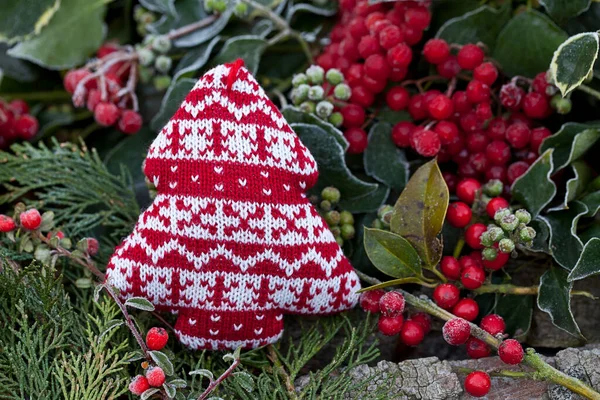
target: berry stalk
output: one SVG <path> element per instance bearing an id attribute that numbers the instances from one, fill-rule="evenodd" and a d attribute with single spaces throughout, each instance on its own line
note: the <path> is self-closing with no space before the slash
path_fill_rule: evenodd
<path id="1" fill-rule="evenodd" d="M 478 294 L 493 293 L 511 294 L 518 295 L 537 295 L 539 290 L 539 286 L 528 286 L 522 287 L 510 284 L 491 284 L 487 285 L 484 285 L 472 291 Z M 587 297 L 593 299 L 597 299 L 597 297 L 590 293 L 586 291 L 571 291 L 571 295 L 575 295 Z"/>

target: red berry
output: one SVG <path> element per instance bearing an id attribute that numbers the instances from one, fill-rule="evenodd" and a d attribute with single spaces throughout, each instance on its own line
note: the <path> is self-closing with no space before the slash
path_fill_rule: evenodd
<path id="1" fill-rule="evenodd" d="M 461 68 L 458 62 L 456 57 L 451 55 L 445 60 L 437 65 L 436 69 L 439 75 L 447 79 L 450 79 L 455 77 L 461 72 Z"/>
<path id="2" fill-rule="evenodd" d="M 387 61 L 390 67 L 408 67 L 412 59 L 412 49 L 405 43 L 400 43 L 388 50 L 387 55 Z"/>
<path id="3" fill-rule="evenodd" d="M 502 166 L 491 166 L 485 173 L 486 179 L 488 180 L 497 179 L 503 182 L 506 182 L 506 169 Z"/>
<path id="4" fill-rule="evenodd" d="M 340 110 L 343 117 L 343 125 L 348 128 L 355 127 L 360 127 L 364 123 L 366 115 L 364 108 L 358 105 L 354 104 L 349 104 Z"/>
<path id="5" fill-rule="evenodd" d="M 101 101 L 101 91 L 97 89 L 91 89 L 89 92 L 87 99 L 86 105 L 89 111 L 94 111 L 96 107 Z"/>
<path id="6" fill-rule="evenodd" d="M 485 281 L 485 271 L 479 266 L 472 265 L 463 269 L 461 273 L 461 282 L 465 288 L 470 290 L 474 290 L 482 286 Z"/>
<path id="7" fill-rule="evenodd" d="M 374 24 L 378 21 L 384 20 L 386 15 L 382 12 L 378 11 L 370 12 L 368 10 L 364 13 L 366 17 L 365 20 L 365 25 L 367 29 L 371 30 Z M 359 7 L 365 5 L 363 6 L 368 7 L 367 1 L 363 3 L 359 3 Z M 359 15 L 361 15 L 361 13 L 358 9 L 354 11 Z"/>
<path id="8" fill-rule="evenodd" d="M 109 54 L 113 53 L 119 50 L 119 46 L 118 43 L 112 42 L 107 42 L 103 44 L 102 44 L 98 50 L 97 49 L 96 55 L 98 58 L 102 58 Z"/>
<path id="9" fill-rule="evenodd" d="M 510 125 L 506 131 L 506 140 L 510 143 L 512 147 L 518 149 L 523 148 L 527 146 L 530 140 L 531 132 L 529 128 L 525 124 L 519 123 L 515 123 Z"/>
<path id="10" fill-rule="evenodd" d="M 468 227 L 465 233 L 465 241 L 471 248 L 476 249 L 482 249 L 483 247 L 480 242 L 480 237 L 482 233 L 486 231 L 486 226 L 481 223 L 475 223 Z"/>
<path id="11" fill-rule="evenodd" d="M 482 173 L 486 171 L 489 165 L 489 164 L 488 160 L 486 156 L 483 152 L 479 152 L 472 155 L 469 162 L 470 166 L 478 173 Z"/>
<path id="12" fill-rule="evenodd" d="M 516 162 L 511 164 L 507 169 L 507 177 L 508 183 L 512 185 L 513 182 L 521 176 L 529 169 L 529 164 L 526 162 L 522 161 L 518 161 Z"/>
<path id="13" fill-rule="evenodd" d="M 486 121 L 492 118 L 493 117 L 493 113 L 491 108 L 491 104 L 488 102 L 483 102 L 478 104 L 477 104 L 475 108 L 475 113 L 477 117 L 480 121 Z"/>
<path id="14" fill-rule="evenodd" d="M 462 318 L 468 321 L 472 321 L 476 319 L 479 313 L 479 308 L 478 304 L 475 300 L 468 298 L 461 299 L 453 308 L 451 312 L 455 315 L 460 318 Z"/>
<path id="15" fill-rule="evenodd" d="M 534 91 L 544 95 L 548 96 L 547 89 L 549 85 L 546 78 L 547 73 L 545 72 L 539 72 L 534 78 L 532 83 L 532 87 Z"/>
<path id="16" fill-rule="evenodd" d="M 412 132 L 414 131 L 415 127 L 411 122 L 403 121 L 396 124 L 392 129 L 392 135 L 391 133 L 392 140 L 396 145 L 396 146 L 404 148 L 406 147 L 410 147 L 411 143 Z"/>
<path id="17" fill-rule="evenodd" d="M 468 134 L 466 141 L 468 152 L 473 153 L 485 151 L 486 148 L 489 141 L 486 135 L 481 132 L 473 132 Z"/>
<path id="18" fill-rule="evenodd" d="M 474 44 L 465 44 L 460 50 L 457 57 L 458 62 L 462 69 L 472 70 L 479 66 L 483 62 L 485 55 L 483 50 Z"/>
<path id="19" fill-rule="evenodd" d="M 358 105 L 364 108 L 368 107 L 373 103 L 375 99 L 373 93 L 361 85 L 357 85 L 352 88 L 352 92 L 350 102 Z"/>
<path id="20" fill-rule="evenodd" d="M 116 123 L 119 117 L 119 109 L 115 104 L 104 102 L 97 105 L 94 111 L 94 116 L 96 121 L 99 125 L 106 126 L 110 126 Z"/>
<path id="21" fill-rule="evenodd" d="M 441 143 L 438 136 L 434 131 L 427 129 L 417 129 L 413 132 L 412 139 L 412 143 L 414 144 L 414 148 L 417 153 L 425 157 L 433 157 L 438 154 L 441 147 Z"/>
<path id="22" fill-rule="evenodd" d="M 353 86 L 362 82 L 362 78 L 364 75 L 364 69 L 363 64 L 360 64 L 356 63 L 351 65 L 348 69 L 345 74 L 346 82 L 352 86 Z"/>
<path id="23" fill-rule="evenodd" d="M 497 117 L 489 122 L 488 127 L 486 132 L 489 138 L 493 140 L 504 140 L 505 136 L 507 125 L 506 121 L 501 117 Z"/>
<path id="24" fill-rule="evenodd" d="M 122 113 L 117 126 L 120 131 L 127 134 L 133 134 L 137 132 L 141 129 L 142 123 L 142 118 L 140 114 L 132 110 L 124 110 Z"/>
<path id="25" fill-rule="evenodd" d="M 390 75 L 389 80 L 393 82 L 399 82 L 403 80 L 406 76 L 408 71 L 406 67 L 393 67 L 391 72 Z"/>
<path id="26" fill-rule="evenodd" d="M 406 43 L 410 46 L 414 46 L 415 45 L 419 42 L 421 41 L 423 35 L 423 31 L 418 29 L 415 29 L 406 25 L 404 25 L 400 27 L 404 28 L 403 29 L 404 39 Z"/>
<path id="27" fill-rule="evenodd" d="M 521 344 L 517 340 L 513 339 L 507 339 L 502 342 L 498 349 L 498 354 L 501 360 L 505 363 L 511 365 L 516 365 L 521 363 L 524 356 L 524 352 Z"/>
<path id="28" fill-rule="evenodd" d="M 17 115 L 27 114 L 29 111 L 29 107 L 26 101 L 19 99 L 14 99 L 16 100 L 12 100 L 9 104 L 11 110 Z"/>
<path id="29" fill-rule="evenodd" d="M 491 93 L 490 89 L 488 85 L 478 80 L 473 80 L 467 85 L 466 92 L 467 98 L 471 103 L 475 104 L 483 102 L 488 102 L 490 98 Z"/>
<path id="30" fill-rule="evenodd" d="M 456 91 L 452 97 L 454 108 L 454 110 L 460 114 L 463 114 L 470 111 L 472 107 L 467 98 L 466 92 L 462 91 Z"/>
<path id="31" fill-rule="evenodd" d="M 158 367 L 152 367 L 147 370 L 146 371 L 145 375 L 147 379 L 150 386 L 154 387 L 158 387 L 162 386 L 165 381 L 165 374 L 161 367 L 156 366 Z"/>
<path id="32" fill-rule="evenodd" d="M 158 327 L 152 327 L 148 332 L 146 336 L 146 344 L 150 350 L 154 351 L 163 349 L 166 345 L 169 337 L 168 333 L 165 329 Z"/>
<path id="33" fill-rule="evenodd" d="M 392 336 L 397 335 L 401 331 L 403 324 L 404 320 L 402 314 L 392 317 L 387 317 L 383 315 L 380 316 L 378 322 L 378 328 L 381 333 L 387 336 Z"/>
<path id="34" fill-rule="evenodd" d="M 72 94 L 74 93 L 77 86 L 81 80 L 85 78 L 91 74 L 91 72 L 85 69 L 77 69 L 68 71 L 64 78 L 64 86 L 66 91 Z M 85 87 L 90 88 L 91 80 L 86 83 Z"/>
<path id="35" fill-rule="evenodd" d="M 132 379 L 129 385 L 129 391 L 133 394 L 139 396 L 141 395 L 150 388 L 150 385 L 146 377 L 145 377 L 141 375 L 138 375 Z"/>
<path id="36" fill-rule="evenodd" d="M 456 189 L 456 194 L 459 199 L 464 202 L 468 204 L 472 204 L 474 202 L 477 191 L 479 191 L 481 187 L 481 183 L 475 179 L 471 178 L 467 178 L 459 182 Z"/>
<path id="37" fill-rule="evenodd" d="M 25 211 L 20 214 L 20 222 L 23 228 L 30 230 L 34 230 L 39 228 L 41 224 L 42 220 L 40 213 L 37 209 L 30 209 Z"/>
<path id="38" fill-rule="evenodd" d="M 368 29 L 365 24 L 365 19 L 359 16 L 353 18 L 348 25 L 348 31 L 352 36 L 353 38 L 358 39 L 369 33 Z"/>
<path id="39" fill-rule="evenodd" d="M 447 121 L 439 121 L 435 126 L 433 130 L 437 133 L 441 143 L 444 144 L 448 144 L 454 141 L 459 135 L 459 131 L 457 126 L 453 122 Z"/>
<path id="40" fill-rule="evenodd" d="M 408 91 L 404 87 L 400 86 L 395 86 L 388 91 L 386 95 L 386 102 L 389 108 L 394 111 L 398 111 L 403 110 L 407 108 L 410 100 L 410 95 Z"/>
<path id="41" fill-rule="evenodd" d="M 482 127 L 482 123 L 479 119 L 474 111 L 470 111 L 460 116 L 460 125 L 463 130 L 468 133 L 471 133 L 481 129 Z"/>
<path id="42" fill-rule="evenodd" d="M 490 86 L 495 82 L 498 77 L 498 71 L 492 62 L 485 62 L 480 65 L 474 69 L 473 75 L 474 79 L 478 80 Z"/>
<path id="43" fill-rule="evenodd" d="M 530 149 L 536 153 L 539 153 L 539 149 L 544 139 L 552 135 L 551 134 L 550 130 L 544 127 L 539 127 L 532 130 L 530 140 Z"/>
<path id="44" fill-rule="evenodd" d="M 15 229 L 16 227 L 15 221 L 12 218 L 5 215 L 0 215 L 0 232 L 6 233 L 11 231 Z"/>
<path id="45" fill-rule="evenodd" d="M 489 346 L 483 341 L 479 339 L 474 337 L 470 337 L 466 344 L 466 350 L 469 357 L 475 359 L 483 358 L 487 357 L 491 354 L 491 350 Z"/>
<path id="46" fill-rule="evenodd" d="M 413 120 L 421 120 L 427 118 L 428 114 L 427 104 L 422 94 L 417 94 L 412 96 L 409 102 L 408 109 L 409 113 Z"/>
<path id="47" fill-rule="evenodd" d="M 446 218 L 449 223 L 453 226 L 457 228 L 462 228 L 468 225 L 471 220 L 472 214 L 471 208 L 463 202 L 455 202 L 450 204 L 448 210 Z"/>
<path id="48" fill-rule="evenodd" d="M 488 269 L 494 271 L 501 269 L 508 261 L 510 257 L 509 253 L 498 252 L 496 257 L 493 261 L 483 260 L 483 266 Z"/>
<path id="49" fill-rule="evenodd" d="M 490 200 L 486 206 L 486 211 L 489 217 L 493 219 L 497 211 L 501 209 L 508 208 L 509 204 L 507 200 L 501 197 L 495 197 Z"/>
<path id="50" fill-rule="evenodd" d="M 92 256 L 97 254 L 99 249 L 99 244 L 97 239 L 93 238 L 87 238 L 86 249 L 87 249 L 87 253 Z"/>
<path id="51" fill-rule="evenodd" d="M 404 310 L 405 304 L 405 300 L 403 295 L 400 292 L 393 291 L 385 293 L 380 299 L 379 304 L 380 310 L 383 316 L 392 317 L 402 313 Z"/>
<path id="52" fill-rule="evenodd" d="M 63 232 L 61 231 L 57 231 L 55 232 L 48 232 L 46 236 L 47 238 L 48 239 L 52 239 L 50 238 L 56 237 L 60 240 L 64 239 L 65 236 Z"/>
<path id="53" fill-rule="evenodd" d="M 547 97 L 540 93 L 532 92 L 525 95 L 522 106 L 524 113 L 530 118 L 539 119 L 547 117 L 550 110 L 550 105 Z"/>
<path id="54" fill-rule="evenodd" d="M 37 133 L 39 129 L 39 125 L 38 120 L 34 117 L 28 114 L 23 114 L 15 121 L 14 126 L 16 132 L 23 140 L 28 140 L 34 137 Z"/>
<path id="55" fill-rule="evenodd" d="M 482 318 L 480 323 L 480 327 L 491 335 L 494 336 L 504 333 L 505 327 L 505 323 L 503 319 L 500 315 L 495 314 L 491 314 Z"/>
<path id="56" fill-rule="evenodd" d="M 391 25 L 391 22 L 386 19 L 382 19 L 384 20 L 379 20 L 377 21 L 371 26 L 370 31 L 373 35 L 378 36 L 381 31 L 386 27 Z"/>
<path id="57" fill-rule="evenodd" d="M 500 93 L 500 99 L 503 106 L 508 109 L 514 111 L 518 110 L 521 106 L 523 99 L 525 95 L 525 91 L 521 88 L 512 83 L 502 85 Z"/>
<path id="58" fill-rule="evenodd" d="M 367 133 L 362 129 L 357 127 L 353 127 L 348 129 L 344 132 L 344 136 L 349 144 L 347 151 L 350 154 L 359 154 L 363 153 L 366 148 L 368 144 L 368 138 Z"/>
<path id="59" fill-rule="evenodd" d="M 433 293 L 433 298 L 436 304 L 442 308 L 446 309 L 450 309 L 459 301 L 460 295 L 460 291 L 455 285 L 448 283 L 437 285 Z"/>
<path id="60" fill-rule="evenodd" d="M 414 7 L 406 10 L 405 15 L 404 13 L 406 25 L 417 30 L 423 31 L 428 27 L 431 20 L 431 14 L 426 7 Z"/>
<path id="61" fill-rule="evenodd" d="M 322 53 L 324 54 L 319 55 L 316 60 L 316 63 L 323 68 L 323 69 L 328 70 L 334 67 L 334 57 L 332 54 L 326 53 Z"/>
<path id="62" fill-rule="evenodd" d="M 503 165 L 510 161 L 511 153 L 510 146 L 505 142 L 501 140 L 495 140 L 486 146 L 486 155 L 488 159 L 492 164 L 497 165 Z"/>
<path id="63" fill-rule="evenodd" d="M 422 328 L 425 335 L 430 332 L 431 328 L 431 318 L 427 313 L 423 312 L 419 312 L 412 315 L 411 314 L 410 320 L 420 325 L 421 325 Z"/>
<path id="64" fill-rule="evenodd" d="M 381 79 L 386 80 L 390 73 L 390 67 L 387 62 L 385 57 L 380 54 L 373 54 L 366 58 L 364 65 L 365 74 L 375 79 Z"/>
<path id="65" fill-rule="evenodd" d="M 453 107 L 453 103 L 451 99 L 444 95 L 440 94 L 433 98 L 428 104 L 428 110 L 431 117 L 438 120 L 443 120 L 449 118 L 454 113 Z"/>
<path id="66" fill-rule="evenodd" d="M 381 289 L 372 290 L 368 291 L 362 293 L 360 297 L 360 306 L 365 312 L 378 313 L 380 310 L 379 302 L 381 298 L 385 293 L 385 291 Z"/>
<path id="67" fill-rule="evenodd" d="M 374 36 L 368 35 L 361 38 L 357 48 L 359 53 L 361 57 L 365 59 L 370 56 L 375 54 L 379 54 L 381 48 L 377 39 Z"/>
<path id="68" fill-rule="evenodd" d="M 379 38 L 379 43 L 385 50 L 389 49 L 393 47 L 397 44 L 403 41 L 403 34 L 399 27 L 393 25 L 389 25 L 380 31 L 378 36 Z"/>
<path id="69" fill-rule="evenodd" d="M 469 339 L 471 332 L 470 324 L 465 320 L 461 318 L 453 318 L 445 323 L 442 330 L 444 340 L 448 343 L 452 345 L 458 345 L 463 344 Z"/>
<path id="70" fill-rule="evenodd" d="M 467 376 L 465 380 L 465 389 L 471 396 L 476 397 L 482 397 L 486 395 L 489 391 L 491 387 L 491 380 L 488 374 L 482 371 L 474 371 Z"/>
<path id="71" fill-rule="evenodd" d="M 450 48 L 448 44 L 445 40 L 441 39 L 430 39 L 425 45 L 423 50 L 423 54 L 427 61 L 432 64 L 439 64 L 447 60 L 450 56 Z"/>
<path id="72" fill-rule="evenodd" d="M 457 259 L 451 256 L 445 256 L 441 259 L 440 266 L 441 271 L 448 279 L 455 280 L 459 279 L 460 275 L 460 265 Z"/>
<path id="73" fill-rule="evenodd" d="M 403 325 L 400 333 L 400 337 L 403 343 L 409 346 L 416 346 L 422 342 L 424 338 L 425 332 L 421 324 L 417 322 L 413 321 L 409 319 Z"/>

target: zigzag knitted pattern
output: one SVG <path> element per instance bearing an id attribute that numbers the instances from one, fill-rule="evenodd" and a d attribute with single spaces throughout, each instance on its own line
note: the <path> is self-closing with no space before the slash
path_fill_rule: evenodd
<path id="1" fill-rule="evenodd" d="M 205 74 L 197 83 L 176 113 L 152 143 L 144 167 L 145 174 L 156 185 L 158 194 L 151 206 L 141 215 L 133 231 L 116 250 L 108 265 L 107 282 L 119 289 L 122 297 L 142 296 L 150 300 L 160 310 L 179 313 L 175 328 L 181 342 L 193 349 L 217 349 L 252 348 L 276 342 L 283 332 L 283 314 L 330 314 L 354 307 L 360 282 L 324 221 L 307 199 L 303 192 L 315 184 L 318 174 L 314 159 L 246 68 L 231 64 L 218 66 Z"/>

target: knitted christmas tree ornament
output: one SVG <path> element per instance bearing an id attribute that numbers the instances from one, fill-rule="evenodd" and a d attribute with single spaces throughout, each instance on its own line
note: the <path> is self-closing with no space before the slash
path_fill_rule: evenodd
<path id="1" fill-rule="evenodd" d="M 107 272 L 107 282 L 119 289 L 123 298 L 141 296 L 150 300 L 159 310 L 177 312 L 176 332 L 181 342 L 193 349 L 217 349 L 252 348 L 276 342 L 283 332 L 283 314 L 329 314 L 352 308 L 358 299 L 359 280 L 324 221 L 307 199 L 303 192 L 315 184 L 318 174 L 314 159 L 246 68 L 239 62 L 213 68 L 199 80 L 178 110 L 150 146 L 143 173 L 156 185 L 158 194 L 151 206 L 141 215 L 133 231 L 116 250 L 110 261 Z"/>

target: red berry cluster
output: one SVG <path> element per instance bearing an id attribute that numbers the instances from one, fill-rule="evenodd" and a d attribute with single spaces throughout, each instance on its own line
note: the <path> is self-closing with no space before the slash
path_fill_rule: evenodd
<path id="1" fill-rule="evenodd" d="M 424 31 L 429 25 L 431 18 L 428 1 L 406 1 L 390 3 L 386 2 L 371 4 L 366 0 L 340 0 L 340 16 L 330 35 L 331 42 L 317 59 L 317 63 L 326 70 L 336 68 L 343 73 L 352 90 L 352 94 L 348 105 L 342 108 L 343 124 L 352 134 L 346 136 L 351 148 L 356 148 L 352 142 L 366 143 L 366 133 L 363 126 L 366 119 L 366 110 L 374 103 L 377 95 L 384 92 L 389 82 L 400 82 L 406 77 L 407 69 L 413 58 L 413 47 L 421 40 Z M 401 110 L 408 99 L 408 93 L 401 87 L 396 87 L 386 94 L 388 101 L 394 104 L 393 110 Z"/>
<path id="2" fill-rule="evenodd" d="M 129 53 L 114 43 L 105 43 L 97 52 L 98 59 L 81 68 L 68 71 L 64 78 L 64 86 L 67 92 L 73 94 L 73 104 L 78 107 L 85 106 L 94 113 L 95 120 L 99 125 L 108 127 L 115 125 L 122 132 L 128 134 L 134 134 L 141 128 L 143 120 L 140 114 L 136 111 L 137 107 L 134 90 L 137 77 L 137 70 L 133 63 L 135 56 Z"/>
<path id="3" fill-rule="evenodd" d="M 157 366 L 147 366 L 147 363 L 145 367 L 145 375 L 138 375 L 133 378 L 129 386 L 129 389 L 132 394 L 139 396 L 152 387 L 161 387 L 166 379 L 165 373 L 161 367 Z M 163 349 L 167 344 L 169 336 L 165 329 L 157 327 L 153 327 L 148 332 L 146 336 L 146 345 L 150 351 L 158 351 Z"/>
<path id="4" fill-rule="evenodd" d="M 0 99 L 0 149 L 5 149 L 13 142 L 18 139 L 28 140 L 33 138 L 37 133 L 39 129 L 39 124 L 37 119 L 29 113 L 29 105 L 23 100 L 16 99 L 8 103 Z"/>
<path id="5" fill-rule="evenodd" d="M 386 292 L 380 289 L 365 292 L 361 295 L 360 304 L 364 311 L 375 313 L 381 313 L 378 323 L 379 331 L 383 334 L 389 336 L 399 335 L 402 342 L 409 346 L 416 346 L 421 343 L 425 335 L 431 330 L 431 321 L 429 316 L 425 313 L 415 313 L 405 320 L 403 314 L 405 307 L 405 301 L 403 295 L 399 292 Z"/>

